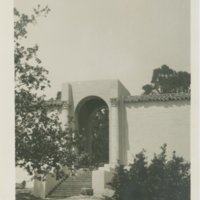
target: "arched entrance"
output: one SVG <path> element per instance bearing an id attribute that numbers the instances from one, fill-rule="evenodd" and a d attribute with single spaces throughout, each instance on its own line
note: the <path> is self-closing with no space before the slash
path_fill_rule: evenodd
<path id="1" fill-rule="evenodd" d="M 76 121 L 80 140 L 78 150 L 80 155 L 81 154 L 87 156 L 87 159 L 85 158 L 84 157 L 85 161 L 89 158 L 91 165 L 98 165 L 96 166 L 102 165 L 106 163 L 109 163 L 109 116 L 109 110 L 107 105 L 105 101 L 102 99 L 96 96 L 90 96 L 81 100 L 78 105 L 75 112 L 76 116 Z"/>

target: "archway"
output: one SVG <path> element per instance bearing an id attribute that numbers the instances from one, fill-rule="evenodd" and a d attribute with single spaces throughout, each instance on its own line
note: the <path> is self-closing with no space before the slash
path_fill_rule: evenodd
<path id="1" fill-rule="evenodd" d="M 86 163 L 89 156 L 90 162 L 89 164 L 98 166 L 109 162 L 109 112 L 108 107 L 105 101 L 102 99 L 96 96 L 89 96 L 80 101 L 76 109 L 76 121 L 80 140 L 78 149 L 79 153 L 79 154 L 86 155 L 87 159 L 85 157 L 84 160 Z"/>

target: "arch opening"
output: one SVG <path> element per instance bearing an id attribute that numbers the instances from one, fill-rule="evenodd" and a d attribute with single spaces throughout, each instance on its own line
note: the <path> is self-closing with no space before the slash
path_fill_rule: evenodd
<path id="1" fill-rule="evenodd" d="M 92 97 L 87 97 L 79 102 L 76 111 L 76 122 L 79 136 L 80 140 L 78 148 L 79 155 L 84 155 L 80 165 L 86 165 L 101 166 L 106 163 L 109 163 L 109 110 L 107 105 L 105 101 L 101 98 L 94 96 L 90 96 Z"/>

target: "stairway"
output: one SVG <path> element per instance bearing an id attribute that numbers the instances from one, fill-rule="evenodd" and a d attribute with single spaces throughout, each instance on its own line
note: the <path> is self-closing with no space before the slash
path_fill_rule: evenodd
<path id="1" fill-rule="evenodd" d="M 70 176 L 64 180 L 56 187 L 51 191 L 47 197 L 50 198 L 63 198 L 67 197 L 80 195 L 82 187 L 83 188 L 92 188 L 92 172 L 88 170 L 89 171 L 78 170 L 80 171 L 77 171 L 76 175 Z"/>

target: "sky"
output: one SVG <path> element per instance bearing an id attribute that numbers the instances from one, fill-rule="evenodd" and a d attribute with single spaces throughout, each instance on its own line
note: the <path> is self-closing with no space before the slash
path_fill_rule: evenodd
<path id="1" fill-rule="evenodd" d="M 28 14 L 32 14 L 32 9 L 39 5 L 44 6 L 48 5 L 51 10 L 46 19 L 41 17 L 36 25 L 29 27 L 28 34 L 28 39 L 25 41 L 26 45 L 33 45 L 37 43 L 39 46 L 39 56 L 45 68 L 49 70 L 49 77 L 52 87 L 45 92 L 48 98 L 55 97 L 57 92 L 61 90 L 61 86 L 64 82 L 92 80 L 118 79 L 122 82 L 132 95 L 138 95 L 142 93 L 142 85 L 150 83 L 153 70 L 165 64 L 177 71 L 190 71 L 190 0 L 86 0 L 15 0 L 15 7 L 22 12 Z M 17 183 L 21 181 L 24 173 L 23 171 L 18 171 Z"/>
<path id="2" fill-rule="evenodd" d="M 19 10 L 27 14 L 31 14 L 33 9 L 39 4 L 42 6 L 48 5 L 51 10 L 46 19 L 41 17 L 36 25 L 29 27 L 28 38 L 26 42 L 27 45 L 32 45 L 36 43 L 39 45 L 39 56 L 42 61 L 45 68 L 49 70 L 49 77 L 52 87 L 46 91 L 47 97 L 55 97 L 57 92 L 61 90 L 61 86 L 64 82 L 92 80 L 118 79 L 122 82 L 132 95 L 138 95 L 142 93 L 142 85 L 150 83 L 153 70 L 165 64 L 177 71 L 190 71 L 190 0 L 89 0 L 15 0 L 15 7 Z"/>

